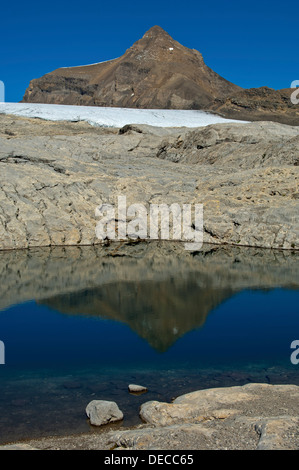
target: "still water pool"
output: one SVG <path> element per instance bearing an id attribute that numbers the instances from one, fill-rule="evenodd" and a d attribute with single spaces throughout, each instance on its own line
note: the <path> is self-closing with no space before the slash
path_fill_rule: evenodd
<path id="1" fill-rule="evenodd" d="M 5 365 L 0 366 L 1 393 L 0 398 L 0 443 L 35 437 L 96 431 L 86 420 L 85 407 L 93 399 L 115 400 L 125 415 L 124 422 L 115 426 L 139 424 L 138 409 L 147 400 L 169 400 L 181 394 L 203 388 L 242 385 L 249 382 L 282 383 L 299 384 L 299 366 L 291 363 L 291 342 L 299 338 L 299 275 L 298 254 L 246 248 L 206 247 L 199 253 L 186 253 L 178 245 L 166 243 L 156 243 L 103 247 L 41 249 L 0 253 L 0 339 L 5 343 Z M 138 383 L 148 387 L 149 393 L 137 396 L 128 393 L 128 383 Z"/>

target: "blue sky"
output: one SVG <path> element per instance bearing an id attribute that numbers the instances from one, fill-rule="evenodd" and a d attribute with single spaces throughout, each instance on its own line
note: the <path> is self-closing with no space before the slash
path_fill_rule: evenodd
<path id="1" fill-rule="evenodd" d="M 169 34 L 185 46 L 199 50 L 202 54 L 207 65 L 227 79 L 245 88 L 267 86 L 277 89 L 288 88 L 293 80 L 299 80 L 298 45 L 298 6 L 294 1 L 282 2 L 255 0 L 249 2 L 231 1 L 156 1 L 103 1 L 85 0 L 40 2 L 32 0 L 30 2 L 16 1 L 1 3 L 0 56 L 0 80 L 4 81 L 6 88 L 6 101 L 16 102 L 21 100 L 30 80 L 62 66 L 81 65 L 111 59 L 121 55 L 152 26 L 157 24 L 164 28 Z"/>

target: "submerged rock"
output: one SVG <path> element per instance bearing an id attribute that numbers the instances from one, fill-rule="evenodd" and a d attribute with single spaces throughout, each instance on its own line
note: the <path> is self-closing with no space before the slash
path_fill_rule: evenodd
<path id="1" fill-rule="evenodd" d="M 68 390 L 76 390 L 82 388 L 82 384 L 80 382 L 76 381 L 68 381 L 63 383 L 63 387 Z"/>

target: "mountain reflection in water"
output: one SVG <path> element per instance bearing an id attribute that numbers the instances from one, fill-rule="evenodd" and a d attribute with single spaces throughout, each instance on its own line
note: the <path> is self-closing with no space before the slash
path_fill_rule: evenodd
<path id="1" fill-rule="evenodd" d="M 261 249 L 217 246 L 205 246 L 201 252 L 193 253 L 186 252 L 181 244 L 165 242 L 111 244 L 109 247 L 82 247 L 43 249 L 34 249 L 27 251 L 0 253 L 1 298 L 0 309 L 32 299 L 64 314 L 98 317 L 125 323 L 156 350 L 160 352 L 166 351 L 181 337 L 192 330 L 203 326 L 209 313 L 219 305 L 236 293 L 245 289 L 269 289 L 277 287 L 296 289 L 299 283 L 298 254 L 290 252 L 281 252 Z"/>
<path id="2" fill-rule="evenodd" d="M 176 340 L 188 332 L 203 325 L 209 312 L 232 295 L 233 289 L 213 289 L 208 287 L 204 288 L 200 287 L 196 281 L 196 273 L 184 279 L 171 279 L 157 283 L 153 281 L 112 283 L 102 287 L 64 295 L 44 300 L 41 303 L 61 312 L 69 314 L 84 314 L 112 320 L 117 320 L 127 324 L 141 337 L 147 341 L 153 348 L 160 352 L 164 352 L 171 347 Z"/>

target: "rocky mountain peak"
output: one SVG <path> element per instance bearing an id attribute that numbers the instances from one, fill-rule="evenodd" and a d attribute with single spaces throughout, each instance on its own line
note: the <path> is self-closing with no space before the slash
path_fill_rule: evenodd
<path id="1" fill-rule="evenodd" d="M 206 66 L 200 52 L 185 47 L 175 40 L 161 27 L 156 25 L 151 28 L 122 55 L 117 59 L 88 66 L 79 66 L 58 69 L 36 80 L 32 80 L 25 94 L 23 101 L 44 103 L 63 104 L 126 107 L 132 108 L 193 109 L 204 109 L 216 98 L 220 99 L 237 92 L 240 88 L 226 80 Z"/>
<path id="2" fill-rule="evenodd" d="M 153 38 L 162 37 L 166 38 L 167 37 L 171 39 L 172 39 L 170 35 L 161 27 L 157 25 L 156 25 L 152 27 L 144 34 L 143 38 Z"/>
<path id="3" fill-rule="evenodd" d="M 31 81 L 24 95 L 23 102 L 75 105 L 156 109 L 192 109 L 209 110 L 224 117 L 242 120 L 269 120 L 298 126 L 298 111 L 296 105 L 292 104 L 290 97 L 293 90 L 273 90 L 267 87 L 256 88 L 245 90 L 220 76 L 206 65 L 200 52 L 194 49 L 187 48 L 171 37 L 162 27 L 154 25 L 119 58 L 91 65 L 61 68 Z"/>
<path id="4" fill-rule="evenodd" d="M 135 58 L 138 60 L 143 59 L 144 61 L 149 60 L 154 60 L 160 62 L 174 62 L 178 60 L 181 61 L 182 57 L 178 58 L 177 55 L 182 55 L 187 57 L 187 53 L 188 49 L 183 46 L 176 41 L 165 31 L 159 26 L 154 26 L 145 33 L 143 37 L 134 43 L 128 52 L 132 54 L 140 54 Z M 198 52 L 198 59 L 202 60 L 202 55 Z"/>

